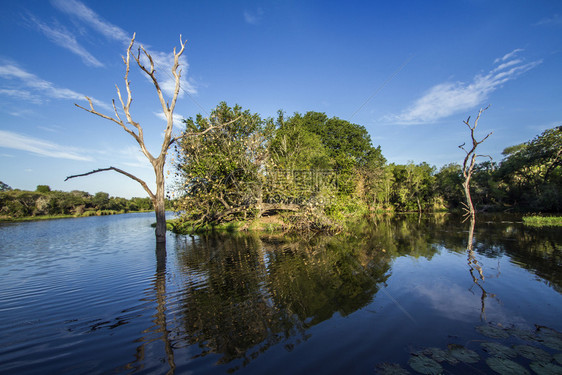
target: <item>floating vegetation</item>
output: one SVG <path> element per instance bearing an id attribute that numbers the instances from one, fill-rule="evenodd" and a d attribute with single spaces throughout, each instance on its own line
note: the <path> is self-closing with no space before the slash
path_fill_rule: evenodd
<path id="1" fill-rule="evenodd" d="M 443 370 L 442 366 L 434 360 L 423 355 L 414 355 L 409 359 L 408 363 L 412 369 L 421 374 L 434 375 L 442 374 Z"/>
<path id="2" fill-rule="evenodd" d="M 434 348 L 428 348 L 423 351 L 423 354 L 429 355 L 434 360 L 438 362 L 443 362 L 445 361 L 452 365 L 455 365 L 459 363 L 459 360 L 452 356 L 451 352 L 438 348 L 432 347 Z"/>
<path id="3" fill-rule="evenodd" d="M 509 337 L 509 333 L 504 329 L 494 325 L 488 324 L 486 325 L 478 326 L 477 325 L 476 330 L 483 335 L 492 338 L 507 338 Z"/>
<path id="4" fill-rule="evenodd" d="M 527 341 L 538 341 L 539 339 L 535 332 L 529 330 L 513 327 L 505 329 L 511 334 L 511 335 L 522 340 Z"/>
<path id="5" fill-rule="evenodd" d="M 517 363 L 511 360 L 503 358 L 493 357 L 489 357 L 486 361 L 487 365 L 494 371 L 502 375 L 530 375 L 529 371 L 528 371 L 523 367 Z"/>
<path id="6" fill-rule="evenodd" d="M 454 344 L 450 344 L 448 347 L 452 356 L 462 362 L 467 363 L 475 363 L 480 360 L 480 356 L 475 352 L 460 345 Z"/>
<path id="7" fill-rule="evenodd" d="M 540 362 L 532 362 L 529 366 L 536 374 L 541 375 L 562 375 L 562 367 L 552 363 Z"/>
<path id="8" fill-rule="evenodd" d="M 518 354 L 525 358 L 529 359 L 533 361 L 544 362 L 549 362 L 552 360 L 552 356 L 548 353 L 542 349 L 527 345 L 518 345 L 514 347 Z"/>
<path id="9" fill-rule="evenodd" d="M 517 352 L 512 348 L 506 346 L 502 344 L 494 342 L 485 342 L 481 343 L 481 347 L 488 353 L 493 356 L 506 359 L 510 358 L 514 358 L 517 356 Z"/>
<path id="10" fill-rule="evenodd" d="M 500 324 L 484 324 L 474 328 L 482 335 L 493 338 L 500 342 L 487 341 L 479 343 L 481 350 L 490 356 L 484 360 L 493 372 L 503 375 L 530 375 L 531 371 L 522 364 L 526 364 L 538 375 L 562 375 L 562 353 L 552 353 L 538 347 L 540 343 L 549 349 L 562 350 L 562 333 L 551 328 L 537 325 L 535 330 L 513 327 L 504 327 Z M 409 366 L 416 372 L 422 374 L 430 374 L 455 373 L 457 372 L 446 365 L 454 366 L 460 363 L 472 364 L 481 363 L 475 366 L 481 366 L 482 354 L 458 344 L 451 343 L 445 348 L 432 347 L 424 348 L 412 353 L 408 361 Z M 377 367 L 377 374 L 399 375 L 408 374 L 407 370 L 396 364 L 380 363 Z M 511 346 L 507 345 L 525 341 L 531 345 L 524 344 Z M 516 361 L 519 354 L 522 358 Z"/>
<path id="11" fill-rule="evenodd" d="M 555 330 L 547 327 L 539 326 L 537 329 L 537 334 L 541 343 L 546 346 L 552 349 L 558 350 L 562 350 L 562 333 Z"/>
<path id="12" fill-rule="evenodd" d="M 382 375 L 406 375 L 410 374 L 410 372 L 403 368 L 398 364 L 394 363 L 388 363 L 384 362 L 386 363 L 381 363 L 376 366 L 377 374 Z"/>

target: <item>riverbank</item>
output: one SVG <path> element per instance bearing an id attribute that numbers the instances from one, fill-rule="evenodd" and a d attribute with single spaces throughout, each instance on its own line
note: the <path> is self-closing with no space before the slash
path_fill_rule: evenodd
<path id="1" fill-rule="evenodd" d="M 336 222 L 326 217 L 317 217 L 312 220 L 304 215 L 286 214 L 273 214 L 275 215 L 262 216 L 256 219 L 241 219 L 228 222 L 216 223 L 208 223 L 202 224 L 192 221 L 188 221 L 180 219 L 167 220 L 167 229 L 177 234 L 192 234 L 210 232 L 246 232 L 251 231 L 273 233 L 323 232 L 329 234 L 335 234 L 344 230 L 347 226 L 347 222 Z"/>
<path id="2" fill-rule="evenodd" d="M 116 215 L 128 213 L 135 213 L 154 212 L 150 210 L 134 211 L 126 211 L 122 210 L 118 211 L 114 210 L 98 210 L 96 211 L 87 211 L 82 214 L 75 214 L 53 215 L 44 215 L 32 216 L 18 217 L 0 216 L 0 222 L 22 222 L 33 221 L 52 220 L 59 219 L 78 218 L 95 216 L 99 216 Z"/>

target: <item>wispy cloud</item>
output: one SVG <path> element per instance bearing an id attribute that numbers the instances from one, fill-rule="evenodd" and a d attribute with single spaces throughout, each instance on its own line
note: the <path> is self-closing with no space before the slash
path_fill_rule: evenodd
<path id="1" fill-rule="evenodd" d="M 174 112 L 173 117 L 173 126 L 181 130 L 186 129 L 183 125 L 183 121 L 186 117 L 180 114 Z M 163 112 L 154 112 L 154 116 L 155 115 L 159 118 L 165 121 L 167 121 L 167 120 Z"/>
<path id="2" fill-rule="evenodd" d="M 78 43 L 75 36 L 64 27 L 58 24 L 56 27 L 51 27 L 37 19 L 36 17 L 29 15 L 29 20 L 38 27 L 39 30 L 48 37 L 51 41 L 59 46 L 67 49 L 79 56 L 86 65 L 97 67 L 102 67 L 105 65 L 102 63 L 87 51 L 83 46 Z"/>
<path id="3" fill-rule="evenodd" d="M 82 161 L 92 161 L 92 158 L 83 154 L 79 149 L 61 145 L 48 141 L 28 136 L 23 134 L 0 130 L 0 147 L 26 151 L 37 155 L 54 158 Z"/>
<path id="4" fill-rule="evenodd" d="M 249 24 L 254 25 L 258 24 L 260 22 L 263 15 L 263 11 L 260 7 L 254 12 L 250 12 L 252 11 L 245 10 L 243 14 L 245 22 Z"/>
<path id="5" fill-rule="evenodd" d="M 51 2 L 56 8 L 88 26 L 105 37 L 110 40 L 114 40 L 121 43 L 125 46 L 129 45 L 132 35 L 121 28 L 105 20 L 94 11 L 79 1 L 75 0 L 52 0 Z M 169 96 L 173 95 L 175 88 L 175 80 L 171 73 L 174 60 L 174 56 L 172 52 L 163 52 L 155 51 L 151 46 L 145 45 L 146 50 L 152 55 L 155 64 L 160 85 L 164 93 Z M 182 70 L 182 77 L 180 82 L 181 88 L 190 94 L 195 94 L 197 91 L 193 85 L 186 79 L 189 66 L 186 56 L 182 55 L 179 62 Z M 184 92 L 180 90 L 179 97 L 183 97 Z M 138 45 L 142 43 L 137 40 Z"/>
<path id="6" fill-rule="evenodd" d="M 417 124 L 430 123 L 467 110 L 483 104 L 488 98 L 491 93 L 499 88 L 505 83 L 514 79 L 540 64 L 542 60 L 526 63 L 520 58 L 515 58 L 522 49 L 517 49 L 494 61 L 495 67 L 485 75 L 477 74 L 471 82 L 446 82 L 438 84 L 429 89 L 422 97 L 418 99 L 408 108 L 398 115 L 387 116 L 382 120 L 398 124 Z"/>
<path id="7" fill-rule="evenodd" d="M 554 14 L 553 16 L 544 18 L 539 21 L 535 24 L 536 26 L 551 25 L 562 25 L 562 16 L 561 16 L 558 14 Z"/>
<path id="8" fill-rule="evenodd" d="M 8 96 L 27 101 L 36 104 L 40 104 L 41 100 L 40 96 L 36 95 L 35 95 L 29 91 L 18 89 L 0 89 L 0 95 Z"/>
<path id="9" fill-rule="evenodd" d="M 130 35 L 122 29 L 104 20 L 95 12 L 79 1 L 73 0 L 52 0 L 51 3 L 58 9 L 74 17 L 87 24 L 98 32 L 106 37 L 106 38 L 119 41 L 127 46 L 130 41 Z"/>
<path id="10" fill-rule="evenodd" d="M 33 74 L 28 72 L 14 64 L 6 63 L 0 66 L 0 77 L 9 80 L 17 80 L 18 82 L 29 89 L 27 91 L 21 88 L 15 89 L 8 88 L 0 90 L 0 94 L 2 94 L 23 99 L 29 98 L 29 100 L 36 102 L 44 102 L 43 98 L 64 99 L 78 101 L 86 101 L 84 95 L 70 89 L 57 87 L 52 83 L 42 79 Z M 92 98 L 93 103 L 106 109 L 110 109 L 109 106 L 102 102 Z"/>
<path id="11" fill-rule="evenodd" d="M 130 146 L 119 151 L 120 157 L 121 162 L 120 163 L 126 166 L 131 167 L 151 170 L 151 166 L 146 157 L 138 147 Z"/>

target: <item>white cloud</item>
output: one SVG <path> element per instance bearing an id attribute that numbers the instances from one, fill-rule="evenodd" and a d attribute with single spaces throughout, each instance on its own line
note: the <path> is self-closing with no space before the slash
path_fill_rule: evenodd
<path id="1" fill-rule="evenodd" d="M 164 52 L 153 51 L 147 46 L 147 52 L 152 56 L 155 66 L 162 91 L 168 96 L 172 96 L 175 90 L 175 79 L 172 74 L 172 69 L 174 62 L 174 56 L 172 52 L 168 53 Z M 183 97 L 184 91 L 190 94 L 196 94 L 197 92 L 194 86 L 189 83 L 186 78 L 189 65 L 186 58 L 184 54 L 179 58 L 179 63 L 182 74 L 180 80 L 180 85 L 181 89 L 178 96 L 179 98 Z M 144 61 L 145 66 L 149 67 L 149 61 Z"/>
<path id="2" fill-rule="evenodd" d="M 40 104 L 41 102 L 41 98 L 37 95 L 35 95 L 29 91 L 18 89 L 0 89 L 0 95 L 8 96 L 13 97 L 17 99 L 21 99 L 35 104 Z"/>
<path id="3" fill-rule="evenodd" d="M 536 26 L 549 25 L 562 25 L 562 16 L 561 16 L 558 14 L 554 14 L 553 16 L 544 18 L 535 24 Z"/>
<path id="4" fill-rule="evenodd" d="M 74 17 L 90 27 L 110 40 L 115 40 L 128 47 L 132 36 L 119 27 L 104 20 L 95 12 L 79 1 L 75 0 L 52 0 L 52 4 L 60 10 Z M 174 56 L 172 52 L 167 53 L 152 50 L 151 46 L 145 45 L 146 50 L 152 55 L 160 85 L 164 93 L 169 96 L 173 95 L 175 88 L 175 80 L 171 72 L 174 60 Z M 184 91 L 190 94 L 194 94 L 197 92 L 194 86 L 188 82 L 186 78 L 189 66 L 186 56 L 182 55 L 179 61 L 182 72 L 180 83 L 181 90 L 178 97 L 183 97 Z M 143 63 L 148 67 L 148 60 Z M 137 40 L 136 44 L 143 44 Z"/>
<path id="5" fill-rule="evenodd" d="M 513 57 L 518 53 L 523 51 L 523 49 L 516 49 L 508 53 L 501 58 L 498 58 L 494 60 L 494 63 L 498 63 L 499 62 L 508 60 Z"/>
<path id="6" fill-rule="evenodd" d="M 173 117 L 173 125 L 180 130 L 184 130 L 185 126 L 183 125 L 183 121 L 186 117 L 180 114 L 174 112 Z M 167 121 L 167 119 L 163 112 L 154 112 L 154 116 L 155 115 L 159 118 L 165 121 Z"/>
<path id="7" fill-rule="evenodd" d="M 53 28 L 43 23 L 34 17 L 30 15 L 29 18 L 39 29 L 42 32 L 53 42 L 58 45 L 69 50 L 73 53 L 81 57 L 85 64 L 96 67 L 102 67 L 104 65 L 92 55 L 82 46 L 78 43 L 74 35 L 73 35 L 65 28 L 59 25 L 57 28 Z"/>
<path id="8" fill-rule="evenodd" d="M 48 141 L 35 138 L 22 134 L 0 130 L 0 147 L 26 151 L 42 156 L 64 159 L 83 161 L 93 161 L 91 157 L 83 155 L 83 152 L 76 148 L 59 145 Z"/>
<path id="9" fill-rule="evenodd" d="M 107 38 L 119 41 L 127 45 L 130 41 L 131 36 L 127 34 L 124 30 L 110 23 L 105 21 L 95 12 L 80 2 L 75 0 L 52 0 L 51 3 L 61 11 L 73 16 L 86 23 Z"/>
<path id="10" fill-rule="evenodd" d="M 263 10 L 259 7 L 256 12 L 251 12 L 246 10 L 243 14 L 245 22 L 252 25 L 255 25 L 259 23 L 263 15 Z"/>
<path id="11" fill-rule="evenodd" d="M 9 64 L 0 65 L 0 77 L 9 80 L 18 80 L 31 91 L 20 88 L 16 89 L 1 89 L 0 94 L 8 95 L 13 97 L 17 97 L 21 99 L 28 99 L 34 102 L 43 102 L 42 97 L 46 97 L 54 99 L 65 99 L 79 101 L 87 101 L 84 95 L 69 89 L 57 87 L 52 83 L 42 79 L 33 74 L 28 72 L 13 64 Z M 102 102 L 92 98 L 92 102 L 96 105 L 108 109 L 112 108 Z"/>
<path id="12" fill-rule="evenodd" d="M 399 124 L 420 124 L 433 122 L 452 115 L 475 107 L 484 103 L 492 92 L 499 88 L 505 83 L 514 79 L 540 64 L 542 60 L 535 61 L 525 64 L 522 59 L 515 59 L 516 54 L 523 50 L 517 49 L 497 59 L 493 62 L 499 65 L 484 75 L 479 74 L 475 76 L 471 82 L 446 82 L 438 84 L 429 89 L 422 97 L 418 99 L 407 109 L 398 115 L 385 116 L 384 121 Z"/>
<path id="13" fill-rule="evenodd" d="M 120 163 L 129 167 L 139 168 L 146 169 L 152 169 L 151 165 L 146 157 L 138 147 L 129 146 L 119 151 L 120 155 L 122 155 Z"/>

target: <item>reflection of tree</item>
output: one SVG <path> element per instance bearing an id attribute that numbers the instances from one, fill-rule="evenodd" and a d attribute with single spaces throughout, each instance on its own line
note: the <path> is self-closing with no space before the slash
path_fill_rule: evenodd
<path id="1" fill-rule="evenodd" d="M 307 339 L 306 330 L 311 326 L 330 318 L 335 312 L 346 315 L 369 304 L 378 289 L 377 284 L 386 281 L 390 259 L 367 245 L 367 241 L 362 238 L 319 238 L 307 243 L 273 238 L 265 239 L 249 236 L 233 236 L 210 235 L 179 244 L 177 251 L 186 279 L 183 289 L 182 307 L 187 334 L 186 340 L 192 345 L 197 343 L 202 349 L 202 354 L 215 353 L 222 355 L 219 362 L 228 363 L 238 359 L 243 366 L 274 344 L 283 342 L 288 350 L 300 342 Z M 235 370 L 238 365 L 233 363 Z"/>
<path id="2" fill-rule="evenodd" d="M 473 248 L 474 244 L 474 240 L 475 218 L 470 216 L 470 225 L 467 243 L 468 263 L 469 268 L 469 272 L 475 285 L 478 286 L 481 291 L 481 319 L 486 320 L 485 311 L 485 304 L 488 294 L 483 286 L 485 279 L 482 267 L 476 258 Z M 489 297 L 495 297 L 495 294 L 490 294 Z M 477 272 L 478 276 L 475 275 L 475 271 Z"/>
<path id="3" fill-rule="evenodd" d="M 162 340 L 166 355 L 166 360 L 169 366 L 168 374 L 174 374 L 176 365 L 175 364 L 173 348 L 169 337 L 170 331 L 167 326 L 166 309 L 166 264 L 167 258 L 165 242 L 157 242 L 156 247 L 156 271 L 154 281 L 154 288 L 156 303 L 156 313 L 153 315 L 154 319 L 155 327 L 148 329 L 143 332 L 145 335 L 154 332 L 158 335 L 156 340 Z M 135 360 L 124 367 L 128 369 L 142 369 L 145 358 L 145 346 L 155 341 L 145 336 L 141 340 L 141 345 L 137 347 L 137 351 L 135 355 Z"/>

